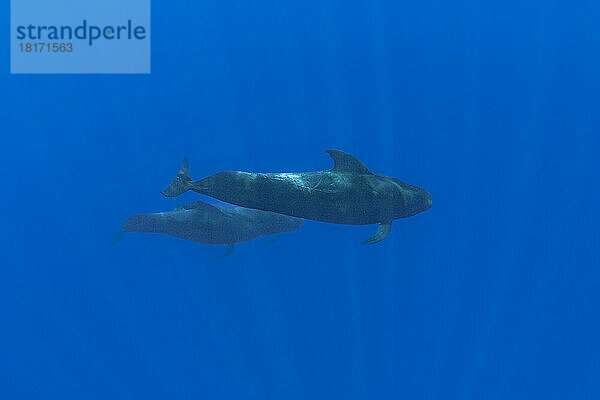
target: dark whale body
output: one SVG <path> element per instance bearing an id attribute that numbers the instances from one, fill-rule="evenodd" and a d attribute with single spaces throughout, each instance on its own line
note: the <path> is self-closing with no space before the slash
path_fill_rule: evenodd
<path id="1" fill-rule="evenodd" d="M 163 194 L 172 197 L 190 190 L 233 204 L 245 207 L 275 212 L 292 216 L 324 222 L 353 225 L 362 225 L 380 223 L 377 234 L 365 243 L 375 243 L 384 239 L 389 234 L 393 219 L 409 217 L 431 208 L 431 197 L 425 189 L 405 183 L 395 178 L 371 173 L 362 163 L 352 156 L 339 150 L 327 150 L 335 163 L 333 168 L 327 171 L 292 173 L 278 173 L 220 172 L 198 181 L 192 181 L 189 175 L 189 170 L 185 159 L 181 170 Z"/>
<path id="2" fill-rule="evenodd" d="M 303 223 L 301 219 L 266 211 L 233 206 L 218 206 L 209 204 L 202 201 L 186 204 L 177 210 L 150 214 L 140 214 L 130 217 L 123 226 L 122 231 L 129 232 L 161 233 L 191 241 L 209 244 L 220 245 L 224 244 L 232 247 L 226 254 L 230 253 L 234 244 L 251 240 L 264 235 L 274 235 L 299 229 Z"/>

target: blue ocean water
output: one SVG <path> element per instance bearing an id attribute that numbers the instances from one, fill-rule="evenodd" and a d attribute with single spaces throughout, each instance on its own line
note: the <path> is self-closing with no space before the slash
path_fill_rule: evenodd
<path id="1" fill-rule="evenodd" d="M 38 398 L 307 399 L 597 399 L 600 395 L 598 209 L 599 197 L 600 3 L 546 1 L 462 2 L 423 1 L 234 2 L 152 3 L 152 74 L 144 75 L 9 75 L 8 39 L 0 43 L 3 133 L 0 140 L 2 199 L 2 272 L 0 282 L 0 397 L 8 399 Z M 375 226 L 345 226 L 313 222 L 271 244 L 261 239 L 238 245 L 231 257 L 219 258 L 224 249 L 156 235 L 127 234 L 111 248 L 113 231 L 131 214 L 169 210 L 179 203 L 160 194 L 187 155 L 195 179 L 223 170 L 276 172 L 330 169 L 329 148 L 340 148 L 359 158 L 369 169 L 426 188 L 433 196 L 432 210 L 394 223 L 391 236 L 375 246 L 359 244 L 375 232 Z M 188 192 L 180 201 L 194 201 L 202 197 Z M 9 5 L 0 8 L 8 28 Z"/>

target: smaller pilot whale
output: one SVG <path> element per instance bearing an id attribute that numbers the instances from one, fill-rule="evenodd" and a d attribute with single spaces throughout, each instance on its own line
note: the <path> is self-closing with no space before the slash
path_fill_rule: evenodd
<path id="1" fill-rule="evenodd" d="M 277 235 L 299 229 L 303 223 L 301 219 L 271 212 L 228 205 L 219 206 L 200 201 L 186 204 L 176 210 L 149 214 L 140 214 L 130 217 L 116 234 L 113 244 L 118 240 L 122 232 L 161 233 L 191 241 L 216 245 L 227 245 L 227 249 L 223 257 L 229 255 L 233 250 L 234 244 L 249 241 L 263 235 Z"/>
<path id="2" fill-rule="evenodd" d="M 425 189 L 401 181 L 395 178 L 373 173 L 369 169 L 353 156 L 340 150 L 326 150 L 334 162 L 334 167 L 326 171 L 283 173 L 255 173 L 240 171 L 227 171 L 219 172 L 197 181 L 191 179 L 186 158 L 177 176 L 162 193 L 168 197 L 175 197 L 189 190 L 240 206 L 274 212 L 291 216 L 336 224 L 357 225 L 379 224 L 377 233 L 363 243 L 372 244 L 381 241 L 390 233 L 393 220 L 412 216 L 429 209 L 432 204 L 431 196 Z"/>

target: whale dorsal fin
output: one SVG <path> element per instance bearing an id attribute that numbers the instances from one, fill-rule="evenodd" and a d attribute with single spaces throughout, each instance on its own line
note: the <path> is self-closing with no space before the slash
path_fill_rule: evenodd
<path id="1" fill-rule="evenodd" d="M 219 208 L 211 204 L 199 200 L 194 202 L 184 204 L 177 208 L 178 209 L 186 210 L 199 209 L 217 211 L 221 211 Z"/>
<path id="2" fill-rule="evenodd" d="M 339 150 L 335 150 L 331 149 L 326 151 L 334 160 L 334 166 L 331 171 L 352 173 L 361 174 L 371 174 L 367 167 L 363 165 L 360 161 L 351 155 L 345 152 Z"/>

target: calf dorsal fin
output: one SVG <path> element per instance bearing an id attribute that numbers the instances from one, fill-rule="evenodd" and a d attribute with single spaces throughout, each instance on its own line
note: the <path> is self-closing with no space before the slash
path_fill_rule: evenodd
<path id="1" fill-rule="evenodd" d="M 334 166 L 330 171 L 338 172 L 342 172 L 360 174 L 371 174 L 367 167 L 363 165 L 360 161 L 351 155 L 343 151 L 330 149 L 330 150 L 325 151 L 330 155 L 334 161 Z"/>
<path id="2" fill-rule="evenodd" d="M 181 205 L 178 209 L 190 210 L 194 209 L 215 210 L 219 210 L 218 207 L 200 200 L 194 202 L 188 203 Z"/>

